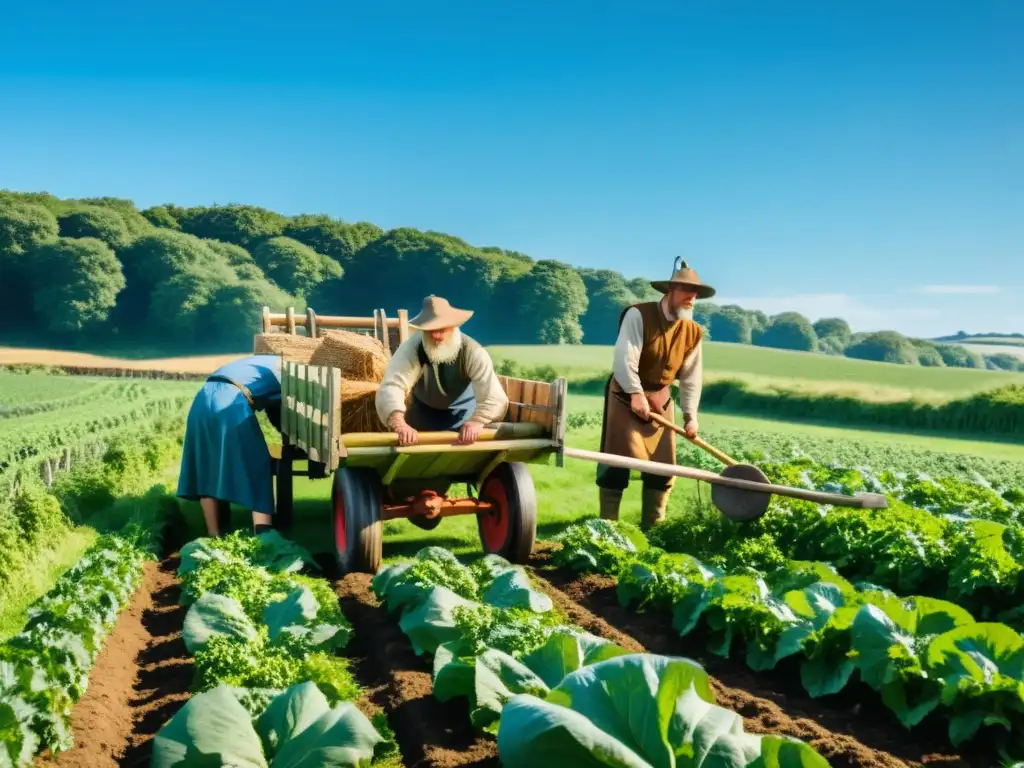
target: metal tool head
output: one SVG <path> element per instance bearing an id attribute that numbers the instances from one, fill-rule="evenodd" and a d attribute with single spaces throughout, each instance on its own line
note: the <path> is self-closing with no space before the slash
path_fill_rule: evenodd
<path id="1" fill-rule="evenodd" d="M 711 490 L 712 503 L 729 519 L 739 521 L 748 521 L 760 518 L 767 511 L 771 498 L 771 493 L 737 488 L 712 483 Z M 757 467 L 747 464 L 737 464 L 723 468 L 720 474 L 723 477 L 766 483 L 770 482 L 766 475 Z"/>

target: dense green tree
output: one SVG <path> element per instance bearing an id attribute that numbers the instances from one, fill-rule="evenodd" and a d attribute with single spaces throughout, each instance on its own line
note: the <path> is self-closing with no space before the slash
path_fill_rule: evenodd
<path id="1" fill-rule="evenodd" d="M 301 298 L 292 297 L 270 282 L 244 280 L 219 287 L 199 311 L 197 321 L 207 339 L 227 349 L 251 349 L 254 335 L 261 328 L 262 307 L 267 306 L 279 311 L 291 305 L 299 313 L 305 312 L 305 304 Z"/>
<path id="2" fill-rule="evenodd" d="M 178 220 L 172 213 L 168 206 L 161 205 L 152 207 L 142 211 L 142 215 L 154 226 L 169 229 L 180 230 L 180 224 Z"/>
<path id="3" fill-rule="evenodd" d="M 519 280 L 521 295 L 519 307 L 519 326 L 529 343 L 550 344 L 580 344 L 584 335 L 579 320 L 587 309 L 587 293 L 582 277 L 569 265 L 551 260 L 542 260 L 535 263 L 532 269 Z"/>
<path id="4" fill-rule="evenodd" d="M 232 268 L 240 280 L 254 280 L 258 281 L 267 279 L 262 269 L 256 264 L 252 255 L 245 249 L 237 245 L 215 240 L 204 240 L 206 246 L 222 257 Z"/>
<path id="5" fill-rule="evenodd" d="M 204 239 L 214 239 L 236 244 L 251 250 L 258 242 L 281 234 L 287 221 L 285 217 L 275 212 L 255 206 L 233 204 L 221 206 L 187 208 L 180 216 L 176 216 L 183 231 Z"/>
<path id="6" fill-rule="evenodd" d="M 128 245 L 132 237 L 124 220 L 118 211 L 108 207 L 83 205 L 58 217 L 60 237 L 78 238 L 89 237 L 101 240 L 116 252 Z"/>
<path id="7" fill-rule="evenodd" d="M 782 349 L 806 351 L 814 351 L 817 339 L 814 329 L 809 320 L 801 314 L 794 312 L 784 312 L 772 317 L 767 327 L 754 335 L 754 343 L 763 346 Z"/>
<path id="8" fill-rule="evenodd" d="M 753 322 L 750 315 L 735 305 L 725 305 L 709 317 L 709 329 L 716 341 L 745 344 L 752 344 Z"/>
<path id="9" fill-rule="evenodd" d="M 985 356 L 987 367 L 993 370 L 1012 371 L 1017 371 L 1024 370 L 1024 360 L 1013 355 L 1004 353 L 999 353 Z"/>
<path id="10" fill-rule="evenodd" d="M 57 217 L 50 211 L 41 205 L 14 199 L 0 199 L 0 254 L 20 255 L 42 244 L 56 239 L 59 231 Z"/>
<path id="11" fill-rule="evenodd" d="M 86 237 L 82 238 L 60 238 L 56 241 L 38 246 L 31 254 L 34 289 L 32 295 L 35 312 L 49 330 L 55 333 L 77 332 L 88 326 L 104 321 L 115 304 L 117 296 L 125 285 L 125 279 L 120 264 L 112 250 L 100 239 Z"/>
<path id="12" fill-rule="evenodd" d="M 843 356 L 845 349 L 845 344 L 836 336 L 827 336 L 817 340 L 816 351 L 823 354 L 838 356 Z"/>
<path id="13" fill-rule="evenodd" d="M 85 198 L 75 201 L 70 201 L 74 206 L 83 205 L 93 207 L 101 207 L 116 211 L 122 219 L 131 238 L 133 238 L 151 231 L 152 225 L 137 209 L 132 201 L 125 199 L 110 197 L 99 197 L 95 198 Z"/>
<path id="14" fill-rule="evenodd" d="M 58 225 L 56 217 L 48 208 L 36 202 L 30 202 L 13 195 L 5 194 L 0 197 L 0 317 L 18 320 L 19 327 L 24 328 L 24 316 L 32 307 L 32 289 L 31 270 L 32 252 L 39 246 L 45 243 L 55 241 L 58 235 Z"/>
<path id="15" fill-rule="evenodd" d="M 253 251 L 253 259 L 267 277 L 283 290 L 293 295 L 308 296 L 313 287 L 326 279 L 343 277 L 342 267 L 334 260 L 293 239 L 281 236 L 268 239 L 255 247 Z"/>
<path id="16" fill-rule="evenodd" d="M 582 331 L 584 344 L 614 344 L 618 334 L 619 318 L 624 309 L 637 301 L 621 275 L 611 270 L 601 269 L 577 269 L 583 282 L 588 300 L 586 311 L 579 320 Z"/>
<path id="17" fill-rule="evenodd" d="M 917 339 L 911 338 L 909 340 L 917 352 L 917 361 L 921 366 L 932 367 L 946 367 L 944 360 L 933 342 L 923 339 Z"/>
<path id="18" fill-rule="evenodd" d="M 851 358 L 874 361 L 915 365 L 919 363 L 919 355 L 918 351 L 908 338 L 896 332 L 890 331 L 867 333 L 863 338 L 852 342 L 846 347 L 845 355 Z"/>
<path id="19" fill-rule="evenodd" d="M 837 338 L 841 343 L 845 344 L 849 342 L 852 334 L 849 324 L 844 319 L 838 318 L 821 318 L 813 324 L 813 328 L 816 334 L 819 339 L 830 338 Z"/>
<path id="20" fill-rule="evenodd" d="M 400 308 L 407 308 L 413 316 L 419 309 L 425 296 L 432 294 L 445 297 L 455 305 L 474 310 L 476 314 L 472 320 L 472 333 L 483 340 L 505 339 L 516 330 L 510 327 L 509 316 L 514 315 L 520 294 L 510 289 L 516 278 L 529 270 L 529 265 L 502 252 L 485 252 L 471 246 L 458 238 L 406 228 L 389 231 L 360 250 L 342 279 L 329 294 L 322 290 L 316 292 L 316 302 L 310 302 L 317 312 L 327 314 L 328 310 L 321 307 L 321 301 L 330 299 L 329 312 L 351 315 L 369 315 L 377 308 L 383 308 L 390 314 Z"/>
<path id="21" fill-rule="evenodd" d="M 345 268 L 350 264 L 354 255 L 368 243 L 383 235 L 383 231 L 375 225 L 365 222 L 350 224 L 322 214 L 296 216 L 286 223 L 283 230 L 284 235 L 300 242 L 321 254 L 331 257 Z"/>
<path id="22" fill-rule="evenodd" d="M 935 346 L 948 367 L 960 367 L 982 369 L 986 367 L 983 356 L 964 346 L 956 344 L 937 343 Z"/>
<path id="23" fill-rule="evenodd" d="M 218 290 L 238 282 L 238 278 L 230 266 L 218 258 L 211 262 L 191 266 L 177 272 L 168 279 L 161 282 L 155 287 L 150 298 L 147 325 L 155 334 L 167 334 L 175 344 L 193 344 L 203 338 L 207 331 L 200 323 L 200 311 L 207 305 Z"/>

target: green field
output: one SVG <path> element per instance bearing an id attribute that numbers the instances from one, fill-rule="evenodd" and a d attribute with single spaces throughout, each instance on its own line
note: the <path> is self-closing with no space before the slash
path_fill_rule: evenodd
<path id="1" fill-rule="evenodd" d="M 934 368 L 864 361 L 818 354 L 736 344 L 708 342 L 704 351 L 706 378 L 737 377 L 752 380 L 763 379 L 776 381 L 826 383 L 861 390 L 902 390 L 919 396 L 934 393 L 951 397 L 985 390 L 1011 383 L 1024 383 L 1024 374 L 960 368 Z M 494 346 L 488 348 L 496 364 L 507 358 L 527 366 L 551 365 L 571 381 L 609 374 L 611 368 L 613 347 L 594 345 L 568 346 Z"/>

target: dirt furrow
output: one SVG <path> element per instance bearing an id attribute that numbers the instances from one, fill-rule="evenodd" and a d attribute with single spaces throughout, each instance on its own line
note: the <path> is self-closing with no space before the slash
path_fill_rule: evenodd
<path id="1" fill-rule="evenodd" d="M 743 715 L 745 728 L 751 732 L 785 734 L 808 742 L 836 768 L 992 768 L 993 757 L 954 754 L 942 727 L 918 728 L 908 733 L 879 703 L 876 708 L 865 704 L 879 695 L 870 690 L 846 692 L 826 700 L 810 698 L 803 689 L 796 670 L 758 673 L 748 669 L 741 658 L 724 659 L 706 651 L 705 638 L 699 631 L 682 638 L 672 629 L 669 617 L 661 613 L 638 613 L 621 607 L 617 598 L 614 579 L 596 575 L 580 575 L 552 566 L 546 552 L 537 552 L 532 563 L 541 586 L 577 625 L 630 649 L 689 658 L 701 664 L 709 674 L 718 703 Z"/>
<path id="2" fill-rule="evenodd" d="M 133 688 L 126 693 L 132 712 L 132 717 L 127 748 L 119 763 L 121 767 L 142 768 L 149 765 L 153 738 L 165 722 L 171 718 L 187 701 L 190 696 L 189 687 L 193 679 L 194 664 L 184 644 L 182 630 L 187 607 L 179 605 L 181 586 L 176 574 L 180 559 L 176 554 L 161 562 L 152 594 L 151 604 L 143 614 L 143 624 L 147 633 L 147 641 L 143 650 L 132 659 L 124 659 L 125 664 L 137 669 L 137 676 Z"/>
<path id="3" fill-rule="evenodd" d="M 468 702 L 464 699 L 443 703 L 433 697 L 431 658 L 416 656 L 409 641 L 396 622 L 376 600 L 370 585 L 371 577 L 366 574 L 350 574 L 334 584 L 343 612 L 355 629 L 346 653 L 359 661 L 352 666 L 359 682 L 368 690 L 371 703 L 387 712 L 390 726 L 395 732 L 406 768 L 496 768 L 500 766 L 494 737 L 477 733 L 470 724 Z"/>

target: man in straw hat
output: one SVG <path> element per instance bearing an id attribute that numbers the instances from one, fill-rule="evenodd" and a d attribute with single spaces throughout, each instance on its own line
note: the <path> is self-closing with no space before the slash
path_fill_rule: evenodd
<path id="1" fill-rule="evenodd" d="M 652 287 L 665 295 L 658 301 L 646 302 L 627 307 L 620 316 L 619 331 L 614 351 L 613 372 L 606 387 L 601 443 L 601 452 L 675 465 L 675 433 L 648 420 L 651 411 L 674 422 L 674 411 L 671 400 L 671 384 L 678 379 L 685 432 L 692 437 L 698 432 L 697 411 L 702 385 L 702 330 L 692 318 L 694 300 L 712 297 L 715 292 L 711 286 L 701 283 L 696 272 L 677 256 L 671 280 L 651 282 Z M 629 483 L 629 470 L 599 464 L 597 469 L 600 509 L 602 519 L 617 520 L 623 492 Z M 647 529 L 663 519 L 674 478 L 642 473 L 642 528 Z"/>
<path id="2" fill-rule="evenodd" d="M 418 331 L 400 345 L 389 362 L 375 399 L 378 416 L 398 436 L 401 446 L 417 443 L 418 431 L 460 430 L 459 444 L 470 444 L 476 441 L 482 427 L 502 419 L 507 411 L 509 401 L 495 373 L 491 358 L 480 344 L 462 332 L 460 328 L 474 312 L 454 308 L 443 298 L 431 295 L 425 298 L 421 312 L 408 323 Z"/>

